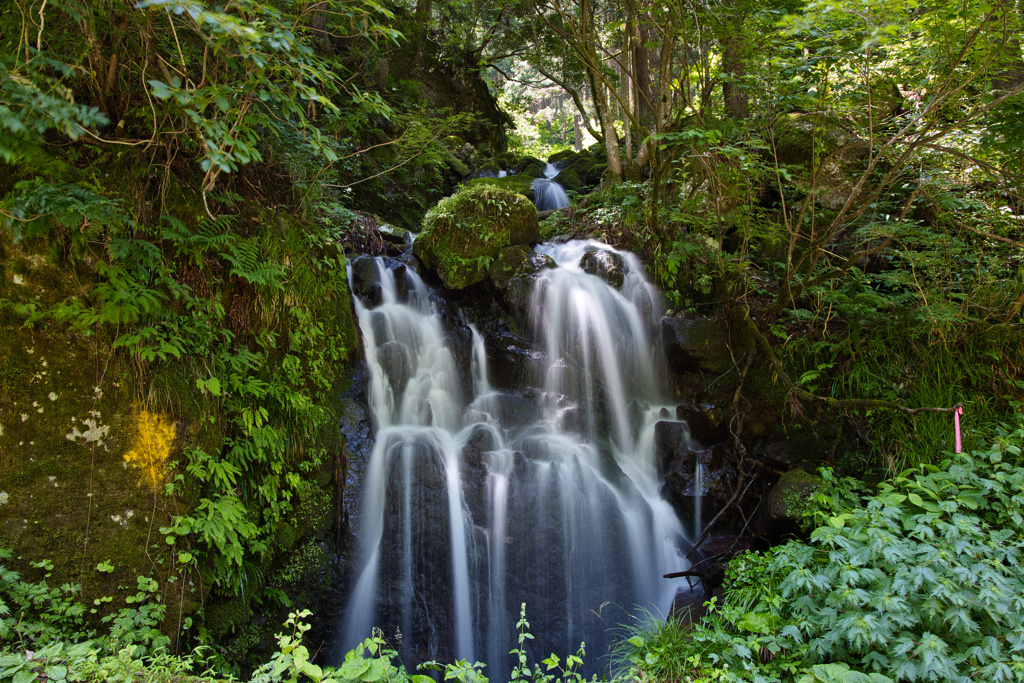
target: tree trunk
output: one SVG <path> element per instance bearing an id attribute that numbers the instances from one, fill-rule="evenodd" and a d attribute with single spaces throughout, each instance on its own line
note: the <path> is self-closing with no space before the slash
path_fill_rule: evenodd
<path id="1" fill-rule="evenodd" d="M 744 43 L 740 31 L 740 27 L 736 26 L 737 30 L 724 38 L 722 42 L 723 48 L 722 67 L 725 77 L 722 86 L 725 113 L 727 117 L 736 120 L 741 120 L 749 117 L 748 104 L 748 95 L 738 82 L 746 76 Z"/>

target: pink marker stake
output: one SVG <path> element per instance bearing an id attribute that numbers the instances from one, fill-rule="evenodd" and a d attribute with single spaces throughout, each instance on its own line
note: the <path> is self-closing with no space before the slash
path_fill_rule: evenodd
<path id="1" fill-rule="evenodd" d="M 955 453 L 961 453 L 962 449 L 960 425 L 960 416 L 963 412 L 963 406 L 959 404 L 954 407 L 955 438 Z"/>

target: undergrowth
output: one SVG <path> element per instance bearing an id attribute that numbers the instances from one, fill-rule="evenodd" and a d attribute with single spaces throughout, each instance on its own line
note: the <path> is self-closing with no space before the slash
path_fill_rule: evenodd
<path id="1" fill-rule="evenodd" d="M 1024 550 L 1024 426 L 1000 433 L 989 447 L 962 454 L 947 454 L 939 465 L 922 465 L 894 476 L 855 504 L 827 496 L 810 516 L 817 525 L 808 542 L 793 541 L 763 553 L 743 553 L 729 564 L 723 601 L 711 600 L 709 614 L 688 627 L 679 616 L 653 626 L 638 627 L 623 644 L 619 654 L 625 673 L 646 681 L 793 681 L 797 683 L 915 681 L 960 682 L 975 680 L 1010 683 L 1024 678 L 1024 580 L 1017 568 Z"/>

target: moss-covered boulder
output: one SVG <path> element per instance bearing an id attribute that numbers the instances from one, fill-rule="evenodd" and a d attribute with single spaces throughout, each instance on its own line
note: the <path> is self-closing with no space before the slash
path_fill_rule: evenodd
<path id="1" fill-rule="evenodd" d="M 543 169 L 544 162 L 535 157 L 527 155 L 520 159 L 515 166 L 514 170 L 516 174 L 521 174 L 528 168 L 532 166 L 536 166 Z"/>
<path id="2" fill-rule="evenodd" d="M 548 158 L 548 162 L 553 164 L 558 163 L 562 163 L 565 167 L 570 165 L 580 158 L 580 154 L 571 149 L 567 149 L 553 154 Z"/>
<path id="3" fill-rule="evenodd" d="M 854 192 L 857 180 L 866 167 L 869 144 L 846 130 L 841 122 L 835 119 L 805 114 L 790 114 L 779 119 L 774 126 L 774 152 L 777 164 L 792 167 L 793 186 L 804 192 L 813 192 L 817 203 L 824 208 L 834 210 L 840 209 Z M 813 187 L 811 181 L 812 171 L 815 177 Z"/>
<path id="4" fill-rule="evenodd" d="M 813 509 L 814 497 L 818 492 L 822 484 L 821 478 L 811 474 L 802 469 L 796 468 L 790 470 L 783 475 L 770 491 L 768 498 L 768 514 L 771 520 L 778 522 L 797 523 L 801 520 L 805 514 Z"/>
<path id="5" fill-rule="evenodd" d="M 531 244 L 539 238 L 537 214 L 535 206 L 521 194 L 490 185 L 475 185 L 439 202 L 425 217 L 422 231 L 414 242 L 414 253 L 425 266 L 434 270 L 448 289 L 461 289 L 486 279 L 491 268 L 503 250 L 511 246 Z"/>
<path id="6" fill-rule="evenodd" d="M 544 178 L 544 165 L 537 163 L 533 163 L 523 168 L 523 170 L 518 172 L 518 175 L 526 176 L 534 178 Z"/>
<path id="7" fill-rule="evenodd" d="M 596 164 L 587 171 L 586 180 L 587 185 L 595 186 L 601 183 L 603 179 L 605 171 L 607 170 L 607 165 L 603 164 Z"/>
<path id="8" fill-rule="evenodd" d="M 870 81 L 870 108 L 873 126 L 880 126 L 890 119 L 899 115 L 904 111 L 906 104 L 906 99 L 895 80 L 876 75 Z M 855 109 L 854 117 L 858 123 L 866 128 L 868 124 L 868 95 L 866 91 L 861 90 L 854 96 L 860 106 Z"/>
<path id="9" fill-rule="evenodd" d="M 580 191 L 584 185 L 579 176 L 575 171 L 569 169 L 561 172 L 556 176 L 555 181 L 562 185 L 565 190 Z"/>
<path id="10" fill-rule="evenodd" d="M 577 159 L 563 168 L 562 173 L 569 171 L 573 172 L 579 177 L 581 181 L 586 182 L 589 171 L 600 163 L 598 161 L 585 156 L 582 156 Z"/>
<path id="11" fill-rule="evenodd" d="M 473 178 L 495 178 L 502 169 L 498 163 L 493 160 L 489 160 L 477 168 L 473 173 Z"/>
<path id="12" fill-rule="evenodd" d="M 517 163 L 517 158 L 512 152 L 504 152 L 493 157 L 493 161 L 497 163 L 502 170 L 510 170 L 514 169 Z"/>
<path id="13" fill-rule="evenodd" d="M 532 202 L 534 199 L 534 193 L 532 185 L 535 178 L 527 175 L 509 175 L 501 178 L 478 178 L 469 180 L 465 184 L 466 187 L 474 187 L 486 185 L 496 187 L 523 195 Z"/>

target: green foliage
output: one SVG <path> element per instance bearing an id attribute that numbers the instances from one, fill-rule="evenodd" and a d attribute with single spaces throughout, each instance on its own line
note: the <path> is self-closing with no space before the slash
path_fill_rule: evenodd
<path id="1" fill-rule="evenodd" d="M 158 629 L 166 614 L 166 606 L 161 602 L 158 583 L 149 577 L 138 576 L 136 593 L 124 597 L 125 606 L 98 619 L 94 618 L 103 606 L 116 600 L 110 596 L 95 598 L 89 608 L 80 598 L 80 584 L 64 584 L 57 588 L 48 584 L 54 564 L 46 560 L 32 563 L 33 568 L 44 571 L 40 581 L 26 580 L 5 565 L 13 558 L 10 550 L 0 550 L 0 610 L 0 647 L 9 647 L 17 642 L 22 649 L 51 647 L 55 643 L 85 643 L 93 652 L 123 652 L 135 659 L 165 652 L 171 640 Z M 33 667 L 26 660 L 17 666 L 26 671 Z M 102 562 L 96 570 L 108 571 L 114 568 Z"/>
<path id="2" fill-rule="evenodd" d="M 79 69 L 49 55 L 26 48 L 36 62 L 20 62 L 17 56 L 7 54 L 0 56 L 0 130 L 0 157 L 9 164 L 26 163 L 35 168 L 51 170 L 62 163 L 45 147 L 45 136 L 48 131 L 54 130 L 75 141 L 85 134 L 87 128 L 107 124 L 107 117 L 94 106 L 77 103 L 71 86 L 78 75 Z"/>
<path id="3" fill-rule="evenodd" d="M 846 506 L 828 499 L 831 510 L 818 512 L 828 521 L 813 532 L 809 543 L 793 541 L 761 556 L 743 554 L 731 564 L 725 601 L 680 639 L 664 638 L 661 627 L 629 641 L 629 665 L 662 681 L 670 660 L 687 662 L 693 680 L 880 681 L 959 681 L 966 680 L 1017 681 L 1024 673 L 1024 580 L 1016 569 L 1024 547 L 1024 462 L 1019 444 L 1024 440 L 1024 428 L 1018 428 L 985 450 L 954 456 L 937 466 L 928 466 L 893 477 L 860 505 Z"/>

